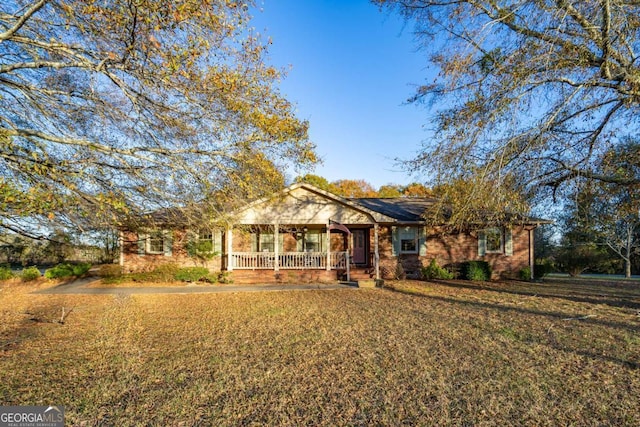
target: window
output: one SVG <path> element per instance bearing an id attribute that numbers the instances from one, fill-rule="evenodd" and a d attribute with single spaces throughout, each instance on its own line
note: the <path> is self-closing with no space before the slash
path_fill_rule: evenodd
<path id="1" fill-rule="evenodd" d="M 418 243 L 417 244 L 418 232 L 418 228 L 414 227 L 404 227 L 399 230 L 400 246 L 400 253 L 417 253 Z"/>
<path id="2" fill-rule="evenodd" d="M 196 233 L 190 233 L 189 240 L 186 245 L 187 253 L 190 257 L 195 257 L 208 260 L 217 255 L 219 255 L 223 252 L 222 245 L 222 234 L 221 230 L 201 229 Z"/>
<path id="3" fill-rule="evenodd" d="M 502 234 L 501 229 L 497 228 L 493 228 L 485 230 L 486 246 L 486 253 L 500 253 L 503 251 L 502 246 Z"/>
<path id="4" fill-rule="evenodd" d="M 252 246 L 256 247 L 256 251 L 261 252 L 275 252 L 275 244 L 274 232 L 269 232 L 261 231 L 256 234 L 252 233 Z M 278 246 L 279 252 L 282 253 L 284 245 L 284 234 L 279 232 Z"/>
<path id="5" fill-rule="evenodd" d="M 146 254 L 163 254 L 166 256 L 172 256 L 172 232 L 168 230 L 155 230 L 147 233 L 139 233 L 138 246 L 138 254 L 142 256 Z"/>
<path id="6" fill-rule="evenodd" d="M 211 253 L 222 253 L 222 235 L 220 230 L 215 231 L 209 230 L 200 230 L 197 237 L 197 250 L 202 252 Z"/>
<path id="7" fill-rule="evenodd" d="M 259 238 L 259 251 L 266 252 L 275 252 L 274 241 L 274 234 L 260 233 Z"/>
<path id="8" fill-rule="evenodd" d="M 157 254 L 164 253 L 164 235 L 162 231 L 154 231 L 149 234 L 147 240 L 147 253 L 153 254 Z"/>
<path id="9" fill-rule="evenodd" d="M 310 230 L 305 233 L 303 238 L 299 239 L 297 242 L 297 248 L 298 252 L 322 252 L 323 248 L 324 234 L 319 230 Z"/>
<path id="10" fill-rule="evenodd" d="M 490 253 L 495 254 L 503 254 L 506 256 L 513 256 L 513 233 L 511 227 L 500 228 L 494 227 L 478 231 L 478 255 L 483 256 Z"/>
<path id="11" fill-rule="evenodd" d="M 211 231 L 207 230 L 201 231 L 203 230 L 201 230 L 198 235 L 198 240 L 201 241 L 211 242 L 212 246 L 213 244 L 213 234 Z"/>
<path id="12" fill-rule="evenodd" d="M 426 230 L 424 226 L 411 226 L 397 227 L 393 227 L 391 227 L 392 251 L 392 255 L 395 256 L 402 254 L 417 254 L 420 256 L 427 256 L 427 241 Z"/>

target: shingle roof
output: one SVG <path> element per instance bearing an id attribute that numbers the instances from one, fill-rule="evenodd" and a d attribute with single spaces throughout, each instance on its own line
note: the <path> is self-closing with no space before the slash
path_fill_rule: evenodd
<path id="1" fill-rule="evenodd" d="M 400 221 L 406 221 L 411 222 L 424 220 L 423 216 L 426 210 L 435 204 L 437 200 L 430 198 L 350 198 L 349 200 L 366 208 L 390 217 Z"/>
<path id="2" fill-rule="evenodd" d="M 437 203 L 438 199 L 428 198 L 353 198 L 347 199 L 353 203 L 358 204 L 368 209 L 382 214 L 392 218 L 400 222 L 417 222 L 425 220 L 425 213 Z M 548 224 L 554 222 L 547 220 L 533 217 L 529 217 L 516 214 L 507 214 L 505 219 L 508 220 L 532 224 Z"/>

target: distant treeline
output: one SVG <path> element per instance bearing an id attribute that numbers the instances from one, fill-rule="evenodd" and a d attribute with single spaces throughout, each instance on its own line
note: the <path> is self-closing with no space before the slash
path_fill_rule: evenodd
<path id="1" fill-rule="evenodd" d="M 14 234 L 0 234 L 0 264 L 8 264 L 12 266 L 47 265 L 54 265 L 64 261 L 96 263 L 112 262 L 116 256 L 117 248 L 77 242 L 68 234 L 57 232 L 50 236 L 34 239 Z"/>

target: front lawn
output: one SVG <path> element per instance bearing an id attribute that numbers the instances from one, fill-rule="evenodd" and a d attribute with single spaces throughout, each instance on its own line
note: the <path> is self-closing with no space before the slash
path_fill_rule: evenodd
<path id="1" fill-rule="evenodd" d="M 640 352 L 640 286 L 626 286 L 511 283 L 481 284 L 454 281 L 436 284 L 406 281 L 393 283 L 393 289 L 261 292 L 181 295 L 31 295 L 34 284 L 0 284 L 0 405 L 57 404 L 65 407 L 68 425 L 401 425 L 640 425 Z M 60 324 L 63 306 L 68 314 Z"/>

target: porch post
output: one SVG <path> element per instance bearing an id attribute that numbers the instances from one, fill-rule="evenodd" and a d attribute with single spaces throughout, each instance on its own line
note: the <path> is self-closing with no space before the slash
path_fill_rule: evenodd
<path id="1" fill-rule="evenodd" d="M 350 282 L 350 257 L 352 234 L 348 234 L 347 238 L 346 263 L 346 278 L 347 282 Z"/>
<path id="2" fill-rule="evenodd" d="M 274 230 L 274 257 L 275 255 L 274 264 L 274 271 L 278 272 L 279 270 L 279 222 L 278 224 L 277 222 L 273 224 Z"/>
<path id="3" fill-rule="evenodd" d="M 375 223 L 374 226 L 374 258 L 375 276 L 376 280 L 380 280 L 379 258 L 379 227 L 377 223 Z"/>
<path id="4" fill-rule="evenodd" d="M 330 223 L 331 222 L 327 221 L 326 226 L 326 270 L 329 271 L 331 270 L 331 249 L 330 228 Z"/>
<path id="5" fill-rule="evenodd" d="M 233 237 L 233 226 L 231 225 L 227 227 L 226 232 L 227 259 L 227 271 L 233 271 L 234 264 L 233 259 L 233 243 L 232 245 Z"/>

